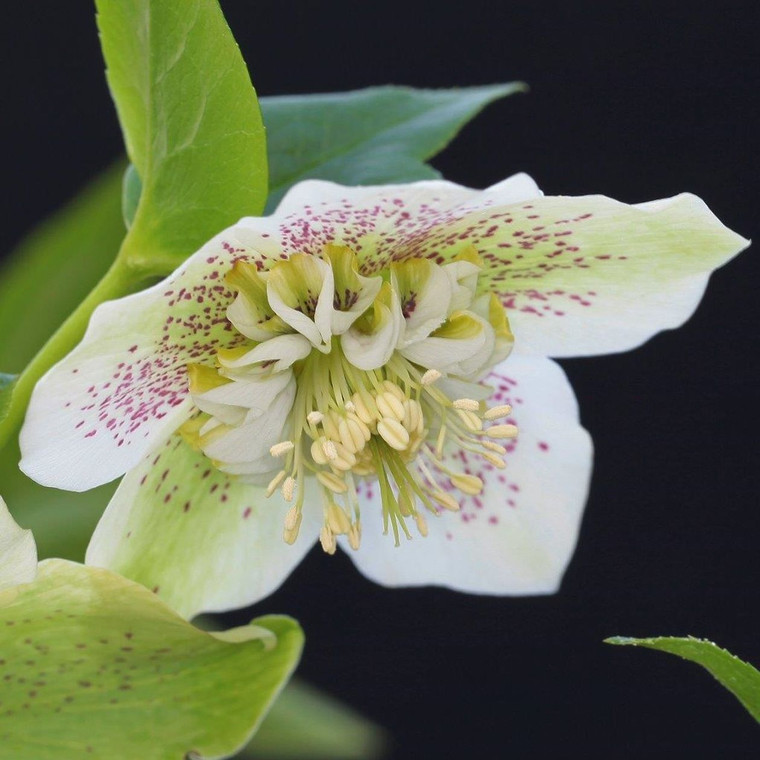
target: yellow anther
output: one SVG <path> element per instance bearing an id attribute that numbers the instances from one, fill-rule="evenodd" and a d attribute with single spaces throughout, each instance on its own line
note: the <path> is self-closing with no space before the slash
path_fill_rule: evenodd
<path id="1" fill-rule="evenodd" d="M 293 450 L 295 445 L 293 441 L 288 440 L 277 443 L 270 447 L 270 455 L 273 457 L 280 457 Z"/>
<path id="2" fill-rule="evenodd" d="M 424 428 L 424 421 L 422 408 L 418 401 L 409 399 L 404 402 L 405 413 L 403 421 L 404 425 L 409 432 L 421 434 Z"/>
<path id="3" fill-rule="evenodd" d="M 427 386 L 432 384 L 442 377 L 442 374 L 438 371 L 434 369 L 428 369 L 422 376 L 421 381 L 420 381 L 423 386 Z"/>
<path id="4" fill-rule="evenodd" d="M 461 507 L 458 501 L 449 494 L 440 490 L 435 490 L 430 494 L 434 500 L 438 502 L 441 506 L 450 511 L 459 511 Z"/>
<path id="5" fill-rule="evenodd" d="M 504 469 L 506 465 L 505 461 L 497 455 L 489 452 L 482 452 L 481 455 L 484 459 L 494 466 L 499 469 Z"/>
<path id="6" fill-rule="evenodd" d="M 367 427 L 359 421 L 348 417 L 341 420 L 338 426 L 340 441 L 347 449 L 355 453 L 363 449 L 366 442 L 361 426 Z"/>
<path id="7" fill-rule="evenodd" d="M 289 502 L 293 499 L 295 492 L 296 487 L 296 483 L 295 479 L 291 475 L 285 479 L 282 485 L 282 495 L 285 500 Z"/>
<path id="8" fill-rule="evenodd" d="M 477 476 L 466 474 L 455 474 L 450 477 L 452 485 L 459 490 L 469 495 L 477 495 L 481 493 L 483 489 L 483 481 Z"/>
<path id="9" fill-rule="evenodd" d="M 340 471 L 346 471 L 351 470 L 356 463 L 356 456 L 349 450 L 340 443 L 333 444 L 335 452 L 335 457 L 330 459 L 329 465 L 333 468 Z"/>
<path id="10" fill-rule="evenodd" d="M 472 432 L 477 432 L 481 431 L 483 426 L 481 418 L 474 412 L 468 410 L 456 409 L 457 413 L 467 429 Z"/>
<path id="11" fill-rule="evenodd" d="M 414 516 L 415 521 L 418 531 L 422 537 L 426 537 L 428 534 L 428 525 L 426 520 L 423 514 L 418 511 Z"/>
<path id="12" fill-rule="evenodd" d="M 456 399 L 453 403 L 453 407 L 458 410 L 465 410 L 473 412 L 477 412 L 479 410 L 480 406 L 479 402 L 473 399 L 467 398 Z"/>
<path id="13" fill-rule="evenodd" d="M 357 416 L 355 412 L 352 412 L 348 414 L 346 419 L 356 423 L 356 425 L 361 432 L 365 442 L 368 442 L 371 436 L 371 431 L 368 425 L 364 422 Z"/>
<path id="14" fill-rule="evenodd" d="M 339 507 L 335 504 L 331 504 L 327 512 L 327 521 L 332 534 L 339 535 L 350 533 L 351 525 L 350 521 L 344 510 Z"/>
<path id="15" fill-rule="evenodd" d="M 344 407 L 346 411 L 351 412 L 355 411 L 355 405 L 353 401 L 350 400 L 346 402 Z"/>
<path id="16" fill-rule="evenodd" d="M 332 492 L 340 494 L 346 492 L 348 488 L 347 484 L 337 475 L 331 472 L 323 470 L 317 472 L 316 476 L 320 483 Z"/>
<path id="17" fill-rule="evenodd" d="M 312 442 L 310 449 L 311 455 L 315 463 L 321 465 L 327 464 L 328 460 L 323 448 L 324 440 L 320 438 Z"/>
<path id="18" fill-rule="evenodd" d="M 283 538 L 285 542 L 292 545 L 297 539 L 302 519 L 302 513 L 298 511 L 298 513 L 295 523 L 292 528 L 289 529 L 286 527 L 283 532 Z"/>
<path id="19" fill-rule="evenodd" d="M 287 512 L 284 521 L 284 527 L 286 531 L 294 530 L 293 529 L 299 521 L 301 512 L 296 506 L 292 506 Z"/>
<path id="20" fill-rule="evenodd" d="M 338 456 L 336 444 L 333 441 L 326 438 L 320 439 L 323 452 L 327 460 L 334 461 Z"/>
<path id="21" fill-rule="evenodd" d="M 483 440 L 479 442 L 483 447 L 503 456 L 507 453 L 506 447 L 491 441 Z"/>
<path id="22" fill-rule="evenodd" d="M 316 425 L 323 421 L 324 417 L 324 413 L 317 411 L 311 411 L 307 416 L 307 421 L 312 425 Z"/>
<path id="23" fill-rule="evenodd" d="M 350 547 L 354 550 L 358 550 L 360 545 L 361 537 L 361 532 L 358 523 L 352 525 L 348 533 L 348 540 Z"/>
<path id="24" fill-rule="evenodd" d="M 270 497 L 278 487 L 286 475 L 287 474 L 285 470 L 280 470 L 269 483 L 266 492 L 266 497 Z"/>
<path id="25" fill-rule="evenodd" d="M 484 434 L 492 438 L 501 438 L 508 439 L 515 438 L 518 434 L 518 430 L 517 426 L 510 424 L 499 424 L 491 427 L 484 431 Z"/>
<path id="26" fill-rule="evenodd" d="M 373 410 L 359 393 L 355 393 L 352 398 L 352 401 L 354 405 L 354 412 L 361 421 L 368 425 L 372 425 L 376 420 L 375 410 Z M 369 395 L 368 395 L 366 400 L 371 402 L 371 406 L 374 407 L 374 403 Z"/>
<path id="27" fill-rule="evenodd" d="M 331 555 L 335 553 L 337 546 L 336 540 L 329 526 L 325 523 L 320 532 L 319 539 L 322 547 L 325 552 Z"/>
<path id="28" fill-rule="evenodd" d="M 487 420 L 493 420 L 505 417 L 512 413 L 512 407 L 509 405 L 502 405 L 493 407 L 487 410 L 483 416 Z"/>
<path id="29" fill-rule="evenodd" d="M 399 421 L 403 420 L 404 416 L 404 399 L 399 399 L 398 396 L 388 391 L 377 395 L 375 399 L 378 411 L 383 418 L 393 418 Z"/>
<path id="30" fill-rule="evenodd" d="M 381 383 L 381 387 L 387 392 L 395 396 L 398 400 L 403 402 L 405 400 L 406 396 L 403 390 L 395 383 L 389 380 L 385 380 Z"/>
<path id="31" fill-rule="evenodd" d="M 404 451 L 410 443 L 410 437 L 408 432 L 399 420 L 389 417 L 384 417 L 378 422 L 377 429 L 378 433 L 389 446 L 396 450 Z"/>

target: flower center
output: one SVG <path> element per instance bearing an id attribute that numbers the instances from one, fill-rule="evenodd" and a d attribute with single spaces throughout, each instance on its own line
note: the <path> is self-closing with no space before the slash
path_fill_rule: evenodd
<path id="1" fill-rule="evenodd" d="M 323 519 L 320 541 L 326 553 L 335 552 L 337 535 L 346 535 L 352 549 L 360 545 L 361 527 L 358 487 L 362 480 L 376 480 L 381 496 L 384 532 L 411 538 L 409 523 L 414 522 L 420 535 L 427 535 L 426 512 L 436 516 L 443 510 L 459 510 L 461 494 L 478 495 L 484 487 L 481 478 L 448 465 L 443 452 L 455 448 L 477 454 L 494 467 L 503 468 L 505 448 L 496 441 L 517 436 L 516 426 L 497 422 L 511 413 L 510 406 L 487 407 L 484 401 L 458 395 L 451 389 L 471 389 L 479 399 L 485 394 L 478 378 L 509 353 L 511 338 L 502 307 L 490 294 L 477 294 L 479 262 L 472 252 L 444 266 L 420 259 L 394 263 L 382 275 L 362 277 L 353 251 L 329 245 L 322 258 L 297 254 L 262 273 L 239 261 L 226 279 L 238 293 L 227 314 L 233 326 L 249 340 L 242 347 L 218 352 L 216 367 L 190 365 L 190 391 L 201 412 L 182 432 L 222 470 L 255 483 L 267 483 L 267 497 L 278 489 L 292 505 L 285 516 L 284 540 L 296 541 L 306 504 L 306 478 L 313 478 L 319 489 Z"/>

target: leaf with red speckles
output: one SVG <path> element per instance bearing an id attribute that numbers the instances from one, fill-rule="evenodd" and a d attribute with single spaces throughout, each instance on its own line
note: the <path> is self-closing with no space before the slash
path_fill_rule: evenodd
<path id="1" fill-rule="evenodd" d="M 125 757 L 124 753 L 147 760 L 230 757 L 249 740 L 300 658 L 304 636 L 296 622 L 286 617 L 270 616 L 254 620 L 251 624 L 220 633 L 206 633 L 186 623 L 148 590 L 109 571 L 57 560 L 42 561 L 35 581 L 0 592 L 0 677 L 4 678 L 0 711 L 0 740 L 3 756 L 21 760 L 57 760 L 63 757 Z"/>
<path id="2" fill-rule="evenodd" d="M 130 158 L 143 185 L 137 210 L 123 252 L 129 262 L 149 272 L 156 257 L 160 258 L 159 274 L 169 272 L 214 234 L 246 214 L 258 214 L 263 208 L 267 191 L 266 142 L 259 107 L 247 68 L 216 0 L 188 0 L 180 4 L 172 0 L 97 0 L 98 24 L 110 88 L 114 98 Z"/>
<path id="3" fill-rule="evenodd" d="M 690 637 L 668 637 L 636 638 L 617 636 L 605 639 L 606 644 L 638 646 L 668 652 L 701 665 L 720 683 L 732 693 L 755 719 L 760 723 L 760 672 L 751 665 L 741 660 L 726 650 L 707 640 Z"/>
<path id="4" fill-rule="evenodd" d="M 438 177 L 439 173 L 424 162 L 443 150 L 463 126 L 493 101 L 527 89 L 522 82 L 497 85 L 451 89 L 427 90 L 393 86 L 377 87 L 342 93 L 272 97 L 262 99 L 261 104 L 269 139 L 270 187 L 269 208 L 273 209 L 290 186 L 305 179 L 318 178 L 350 185 L 407 182 Z"/>

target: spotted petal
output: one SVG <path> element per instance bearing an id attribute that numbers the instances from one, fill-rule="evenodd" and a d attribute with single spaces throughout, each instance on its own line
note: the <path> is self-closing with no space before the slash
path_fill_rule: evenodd
<path id="1" fill-rule="evenodd" d="M 274 591 L 300 561 L 315 541 L 319 528 L 320 510 L 305 509 L 299 537 L 293 546 L 282 540 L 283 519 L 288 507 L 278 492 L 268 499 L 264 498 L 264 489 L 246 484 L 215 469 L 203 455 L 194 451 L 176 435 L 154 454 L 147 457 L 124 478 L 94 533 L 86 557 L 87 564 L 111 569 L 150 588 L 183 616 L 189 618 L 203 611 L 220 611 L 249 605 Z"/>
<path id="2" fill-rule="evenodd" d="M 518 351 L 554 356 L 592 355 L 626 350 L 636 347 L 661 330 L 680 326 L 694 311 L 703 294 L 710 273 L 744 249 L 749 242 L 726 228 L 697 196 L 683 194 L 670 199 L 631 206 L 600 196 L 570 198 L 545 197 L 498 211 L 494 223 L 496 231 L 491 241 L 474 242 L 489 267 L 482 283 L 499 293 L 508 313 Z"/>
<path id="3" fill-rule="evenodd" d="M 413 539 L 413 544 L 394 547 L 392 537 L 383 535 L 380 505 L 376 485 L 366 486 L 362 508 L 363 540 L 357 553 L 346 549 L 357 566 L 368 578 L 387 586 L 437 585 L 468 592 L 513 595 L 555 592 L 574 548 L 590 477 L 592 453 L 590 437 L 579 424 L 577 404 L 564 372 L 549 359 L 513 355 L 490 376 L 489 380 L 495 388 L 492 404 L 512 403 L 514 410 L 512 421 L 520 427 L 519 437 L 509 447 L 506 470 L 499 470 L 460 451 L 449 454 L 451 467 L 480 475 L 485 482 L 483 495 L 461 497 L 462 511 L 455 513 L 447 512 L 428 518 L 429 536 Z"/>
<path id="4" fill-rule="evenodd" d="M 118 300 L 101 304 L 94 312 L 82 343 L 37 382 L 21 435 L 22 469 L 32 478 L 45 485 L 79 491 L 113 480 L 138 463 L 147 452 L 168 436 L 190 415 L 193 406 L 188 396 L 187 364 L 210 361 L 219 349 L 236 345 L 240 339 L 225 316 L 233 295 L 221 281 L 235 258 L 243 255 L 241 247 L 235 247 L 235 227 L 210 241 L 167 279 L 152 288 Z"/>

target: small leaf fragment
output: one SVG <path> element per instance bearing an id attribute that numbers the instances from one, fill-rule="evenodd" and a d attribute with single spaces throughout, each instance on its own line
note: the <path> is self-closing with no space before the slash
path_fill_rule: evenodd
<path id="1" fill-rule="evenodd" d="M 691 637 L 667 637 L 637 638 L 616 636 L 605 639 L 605 642 L 615 645 L 626 645 L 643 647 L 671 653 L 700 665 L 733 694 L 756 720 L 760 723 L 760 671 L 710 641 Z"/>

